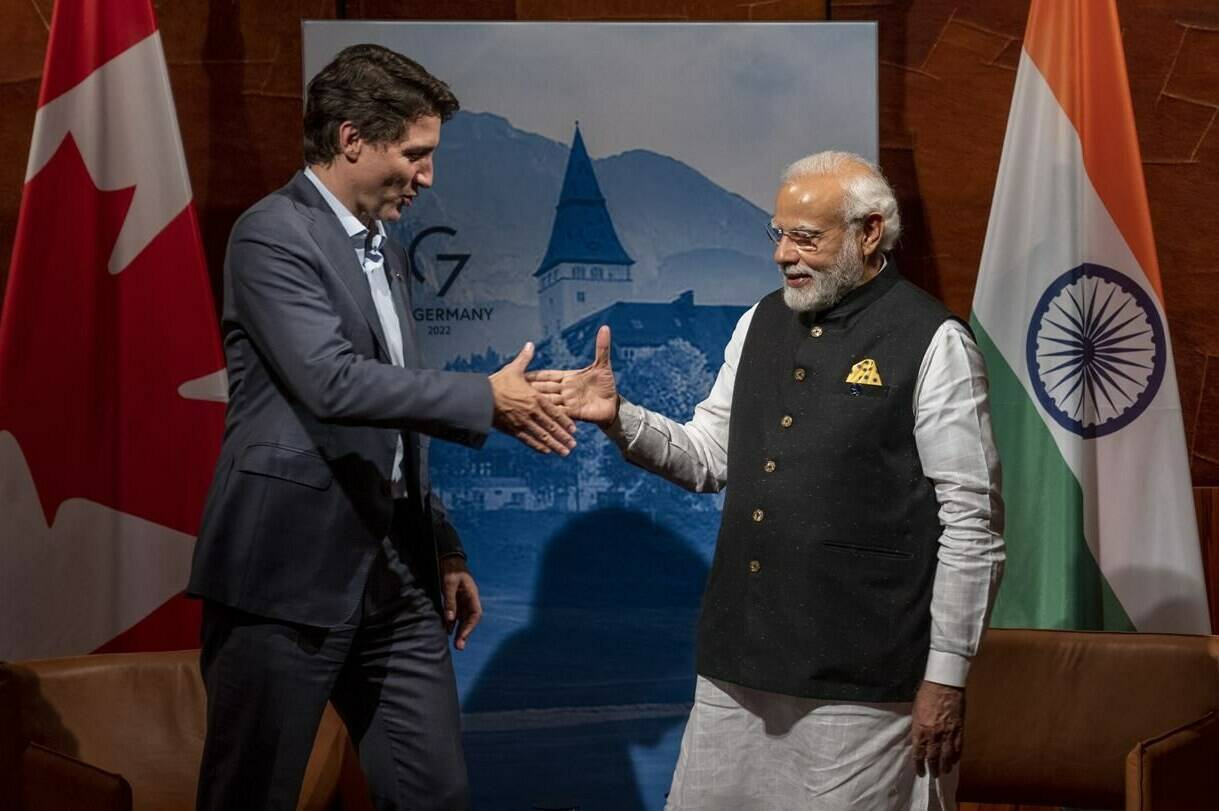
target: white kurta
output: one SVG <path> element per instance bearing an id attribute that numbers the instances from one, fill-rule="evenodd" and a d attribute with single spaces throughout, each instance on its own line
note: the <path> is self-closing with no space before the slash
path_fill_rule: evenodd
<path id="1" fill-rule="evenodd" d="M 936 780 L 916 776 L 908 738 L 911 725 L 911 704 L 822 701 L 755 690 L 700 676 L 665 811 L 951 811 L 954 807 L 956 772 Z"/>
<path id="2" fill-rule="evenodd" d="M 825 702 L 758 691 L 701 678 L 667 807 L 676 811 L 790 811 L 794 809 L 939 809 L 931 780 L 916 780 L 906 737 L 910 730 L 910 705 Z M 931 606 L 931 639 L 925 679 L 943 684 L 963 687 L 998 587 L 1004 559 L 999 462 L 992 435 L 984 362 L 975 342 L 961 323 L 949 320 L 936 331 L 923 357 L 915 390 L 915 441 L 925 476 L 934 483 L 942 528 Z M 725 359 L 712 390 L 685 425 L 623 400 L 617 421 L 607 432 L 632 462 L 692 491 L 718 491 L 729 482 L 727 451 L 731 406 L 736 370 L 756 305 L 742 316 L 725 351 Z"/>

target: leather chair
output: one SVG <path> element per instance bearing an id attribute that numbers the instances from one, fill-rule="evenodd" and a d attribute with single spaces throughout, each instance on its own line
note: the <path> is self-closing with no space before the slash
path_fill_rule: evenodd
<path id="1" fill-rule="evenodd" d="M 989 631 L 969 674 L 965 753 L 960 768 L 958 800 L 966 802 L 1113 808 L 1143 811 L 1189 811 L 1219 808 L 1219 637 L 995 629 Z M 0 666 L 0 805 L 26 811 L 89 809 L 191 809 L 204 729 L 204 694 L 197 667 L 197 651 L 171 653 L 98 655 Z M 358 762 L 338 716 L 328 707 L 310 761 L 298 809 L 365 809 L 370 807 Z"/>
<path id="2" fill-rule="evenodd" d="M 1018 804 L 1141 811 L 1212 811 L 1219 808 L 1219 637 L 1185 635 L 992 629 L 987 633 L 968 677 L 965 740 L 957 797 L 960 802 Z"/>
<path id="3" fill-rule="evenodd" d="M 164 653 L 107 654 L 0 665 L 0 807 L 28 811 L 90 809 L 154 811 L 192 809 L 205 729 L 205 695 L 198 667 L 198 650 Z M 327 707 L 315 743 L 297 807 L 302 811 L 371 808 L 358 760 L 342 723 L 332 707 Z"/>

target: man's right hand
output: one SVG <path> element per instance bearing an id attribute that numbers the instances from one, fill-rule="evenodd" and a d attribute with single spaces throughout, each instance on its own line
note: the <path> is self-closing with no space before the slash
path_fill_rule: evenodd
<path id="1" fill-rule="evenodd" d="M 565 457 L 576 444 L 573 435 L 576 426 L 560 407 L 532 387 L 525 377 L 525 370 L 534 356 L 533 343 L 527 343 L 516 358 L 490 377 L 494 408 L 493 425 L 499 430 L 516 438 L 533 449 L 542 453 L 555 452 Z"/>
<path id="2" fill-rule="evenodd" d="M 566 414 L 575 419 L 591 422 L 605 428 L 617 418 L 619 400 L 611 360 L 611 334 L 609 326 L 602 325 L 596 337 L 594 361 L 590 365 L 578 370 L 546 370 L 528 373 L 526 377 L 538 391 L 549 397 L 551 402 L 561 405 Z"/>

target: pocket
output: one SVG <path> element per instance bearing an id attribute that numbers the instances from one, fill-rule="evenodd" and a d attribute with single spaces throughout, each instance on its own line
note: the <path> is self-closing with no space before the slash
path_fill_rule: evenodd
<path id="1" fill-rule="evenodd" d="M 872 558 L 902 560 L 913 560 L 913 553 L 907 551 L 884 546 L 861 543 L 851 543 L 836 541 L 821 541 L 822 545 L 829 550 L 840 553 Z"/>
<path id="2" fill-rule="evenodd" d="M 333 479 L 333 474 L 326 460 L 318 453 L 269 443 L 256 443 L 246 447 L 242 453 L 238 468 L 241 472 L 284 480 L 318 490 L 328 489 Z"/>
<path id="3" fill-rule="evenodd" d="M 892 388 L 887 385 L 871 385 L 856 383 L 850 383 L 842 382 L 840 393 L 844 396 L 849 398 L 870 399 L 880 399 L 887 398 Z"/>

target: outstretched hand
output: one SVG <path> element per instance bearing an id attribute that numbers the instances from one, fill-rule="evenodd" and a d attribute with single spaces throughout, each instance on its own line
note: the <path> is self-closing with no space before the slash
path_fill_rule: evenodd
<path id="1" fill-rule="evenodd" d="M 611 360 L 611 334 L 609 326 L 602 325 L 596 337 L 594 361 L 589 365 L 579 370 L 544 370 L 528 373 L 526 377 L 535 389 L 564 411 L 571 418 L 586 421 L 605 427 L 611 424 L 617 416 L 619 400 Z"/>
<path id="2" fill-rule="evenodd" d="M 525 377 L 525 370 L 533 357 L 534 345 L 527 342 L 515 359 L 490 376 L 494 407 L 493 424 L 497 429 L 514 437 L 535 450 L 547 454 L 553 452 L 566 456 L 576 443 L 573 435 L 576 426 L 557 404 L 533 388 Z"/>

